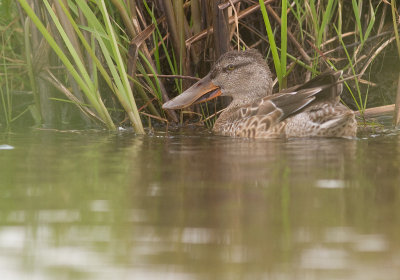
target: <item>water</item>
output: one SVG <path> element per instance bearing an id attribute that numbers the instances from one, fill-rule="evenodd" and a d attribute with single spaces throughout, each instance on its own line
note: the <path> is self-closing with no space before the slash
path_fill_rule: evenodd
<path id="1" fill-rule="evenodd" d="M 235 139 L 213 136 L 207 133 L 189 132 L 170 135 L 159 133 L 154 136 L 136 137 L 128 132 L 113 134 L 95 131 L 79 132 L 33 131 L 28 133 L 0 134 L 0 263 L 1 279 L 208 279 L 363 279 L 400 279 L 400 138 L 399 134 L 373 135 L 357 140 L 332 139 L 262 140 Z"/>

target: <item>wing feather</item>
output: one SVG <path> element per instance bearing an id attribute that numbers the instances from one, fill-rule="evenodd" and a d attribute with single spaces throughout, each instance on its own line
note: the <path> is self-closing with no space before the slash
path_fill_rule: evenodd
<path id="1" fill-rule="evenodd" d="M 291 116 L 310 107 L 310 110 L 322 101 L 326 102 L 332 105 L 337 102 L 341 92 L 341 86 L 335 84 L 341 73 L 339 72 L 334 73 L 328 72 L 322 74 L 302 85 L 291 88 L 279 93 L 260 99 L 249 105 L 238 110 L 230 116 L 229 122 L 221 126 L 218 130 L 221 134 L 242 137 L 253 137 L 268 138 L 281 136 L 286 124 L 286 119 Z"/>

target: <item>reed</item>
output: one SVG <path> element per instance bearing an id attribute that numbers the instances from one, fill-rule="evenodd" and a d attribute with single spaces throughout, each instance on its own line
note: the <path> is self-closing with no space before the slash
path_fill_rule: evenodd
<path id="1" fill-rule="evenodd" d="M 102 22 L 99 21 L 94 13 L 87 4 L 81 1 L 76 2 L 89 25 L 86 28 L 93 30 L 93 35 L 97 43 L 106 62 L 108 70 L 107 72 L 96 56 L 96 49 L 91 48 L 96 44 L 89 45 L 72 16 L 68 9 L 61 0 L 57 1 L 63 12 L 56 15 L 48 1 L 44 0 L 43 2 L 57 29 L 58 33 L 66 47 L 67 51 L 64 51 L 54 39 L 38 18 L 25 0 L 18 1 L 24 9 L 63 63 L 78 85 L 91 105 L 95 110 L 98 116 L 107 127 L 108 129 L 115 130 L 115 125 L 107 109 L 102 100 L 99 90 L 98 80 L 92 78 L 96 76 L 96 72 L 99 71 L 104 79 L 116 96 L 125 110 L 136 132 L 142 134 L 144 133 L 143 128 L 126 72 L 126 67 L 121 56 L 119 44 L 104 1 L 100 1 L 97 8 L 99 9 L 102 15 Z M 85 63 L 80 45 L 81 43 L 95 64 L 91 65 Z M 63 24 L 59 21 L 62 17 L 68 25 Z M 76 41 L 79 36 L 80 42 Z"/>
<path id="2" fill-rule="evenodd" d="M 161 46 L 164 53 L 165 59 L 169 68 L 168 70 L 170 71 L 172 75 L 181 75 L 181 67 L 178 67 L 178 63 L 176 60 L 176 54 L 175 56 L 173 50 L 169 49 L 165 41 L 158 25 L 157 20 L 154 13 L 154 10 L 149 7 L 145 0 L 144 5 L 148 14 L 151 18 L 152 23 L 155 27 L 155 31 L 153 34 L 153 43 L 155 50 L 158 53 L 155 57 L 157 68 L 159 73 L 162 73 L 161 66 L 159 47 Z M 180 81 L 176 78 L 175 83 L 177 91 L 182 92 L 182 85 Z M 149 81 L 151 79 L 145 78 Z M 147 73 L 141 73 L 145 75 Z M 162 101 L 160 98 L 160 102 Z"/>
<path id="3" fill-rule="evenodd" d="M 29 5 L 26 0 L 18 0 L 20 4 L 30 18 L 59 58 L 78 84 L 88 99 L 91 105 L 95 108 L 101 119 L 109 129 L 115 129 L 114 123 L 112 121 L 110 116 L 106 110 L 97 90 L 97 86 L 93 82 L 85 67 L 81 57 L 78 55 L 77 51 L 73 46 L 65 31 L 62 26 L 47 0 L 43 1 L 53 21 L 69 52 L 68 54 L 64 52 L 44 25 L 36 15 Z M 73 61 L 70 60 L 69 56 L 71 57 Z"/>
<path id="4" fill-rule="evenodd" d="M 400 56 L 400 40 L 398 34 L 398 8 L 395 1 L 337 0 L 318 1 L 314 0 L 268 0 L 250 1 L 228 0 L 223 1 L 143 0 L 82 1 L 74 0 L 21 0 L 15 1 L 3 0 L 0 4 L 17 15 L 5 22 L 0 18 L 1 41 L 0 94 L 1 119 L 7 128 L 18 119 L 30 119 L 29 123 L 48 124 L 52 118 L 52 111 L 61 116 L 60 108 L 70 108 L 72 103 L 79 108 L 79 118 L 90 125 L 98 123 L 111 131 L 128 120 L 137 133 L 144 133 L 143 124 L 154 122 L 179 122 L 175 112 L 162 110 L 161 105 L 167 100 L 177 95 L 190 85 L 191 81 L 186 78 L 203 77 L 219 55 L 230 49 L 254 47 L 261 51 L 269 64 L 274 66 L 279 89 L 304 81 L 329 68 L 344 70 L 345 75 L 358 76 L 347 83 L 343 101 L 362 113 L 368 106 L 386 105 L 386 98 L 377 103 L 378 83 L 370 73 L 374 71 L 387 52 L 397 48 Z M 218 102 L 193 109 L 195 113 L 181 115 L 181 119 L 198 118 L 208 126 L 212 126 L 212 120 L 220 109 Z M 8 26 L 14 26 L 14 30 L 20 29 L 19 40 L 10 40 Z M 20 91 L 32 93 L 16 98 L 15 87 L 20 84 Z M 388 71 L 387 77 L 395 81 L 399 78 Z M 386 12 L 392 11 L 392 21 L 388 22 Z M 46 41 L 41 41 L 37 29 Z M 393 99 L 396 89 L 391 89 Z M 24 51 L 15 53 L 19 48 Z M 17 67 L 13 61 L 19 62 Z"/>
<path id="5" fill-rule="evenodd" d="M 272 55 L 275 68 L 277 77 L 278 79 L 280 89 L 282 89 L 283 83 L 283 77 L 282 73 L 287 69 L 285 67 L 285 70 L 282 69 L 281 60 L 278 53 L 278 49 L 275 40 L 274 33 L 272 29 L 272 28 L 265 5 L 263 0 L 259 0 L 261 11 L 265 25 L 268 37 L 270 48 Z M 285 53 L 285 58 L 286 56 L 286 51 Z"/>
<path id="6" fill-rule="evenodd" d="M 24 32 L 24 38 L 25 42 L 24 43 L 25 49 L 26 65 L 28 73 L 30 85 L 34 98 L 34 106 L 29 106 L 32 113 L 33 118 L 35 119 L 35 123 L 37 126 L 41 124 L 42 120 L 40 102 L 40 96 L 34 74 L 34 68 L 32 60 L 32 51 L 31 47 L 32 45 L 30 39 L 30 21 L 27 17 L 25 21 Z"/>
<path id="7" fill-rule="evenodd" d="M 19 21 L 13 8 L 13 0 L 0 1 L 0 129 L 10 130 L 12 125 L 23 117 L 30 114 L 31 119 L 38 121 L 40 117 L 34 104 L 27 100 L 31 94 L 23 89 L 26 81 L 21 74 L 25 72 L 26 66 L 23 58 L 24 34 L 19 27 L 23 23 Z M 20 100 L 22 96 L 28 96 L 28 98 L 23 98 L 24 102 L 22 105 Z"/>
<path id="8" fill-rule="evenodd" d="M 4 117 L 7 129 L 10 127 L 10 123 L 12 122 L 12 95 L 10 94 L 9 77 L 7 67 L 7 63 L 5 60 L 5 55 L 4 51 L 5 47 L 4 44 L 5 44 L 3 36 L 1 38 L 3 65 L 3 74 L 1 78 L 0 89 L 3 112 L 4 112 Z"/>
<path id="9" fill-rule="evenodd" d="M 144 134 L 144 130 L 142 124 L 128 79 L 126 72 L 126 68 L 122 59 L 119 49 L 118 43 L 113 26 L 111 24 L 110 17 L 107 11 L 104 0 L 101 0 L 100 5 L 100 10 L 103 16 L 103 19 L 106 24 L 107 34 L 107 38 L 111 43 L 112 49 L 113 61 L 110 54 L 108 50 L 105 46 L 103 39 L 97 33 L 96 36 L 98 41 L 100 45 L 103 52 L 104 57 L 106 58 L 107 64 L 110 68 L 115 83 L 117 87 L 116 94 L 129 117 L 133 125 L 136 132 L 140 134 Z M 116 67 L 114 66 L 114 60 L 118 66 Z"/>
<path id="10" fill-rule="evenodd" d="M 398 23 L 397 18 L 398 20 L 398 14 L 396 5 L 396 1 L 391 0 L 391 7 L 393 24 L 394 34 L 395 32 L 396 45 L 398 53 L 398 57 L 400 60 L 400 39 L 398 31 Z M 400 123 L 400 74 L 399 72 L 397 87 L 397 91 L 395 103 L 394 113 L 393 124 L 397 127 Z"/>

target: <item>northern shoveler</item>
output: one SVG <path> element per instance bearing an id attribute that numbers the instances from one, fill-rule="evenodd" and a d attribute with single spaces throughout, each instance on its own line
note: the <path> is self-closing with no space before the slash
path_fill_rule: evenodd
<path id="1" fill-rule="evenodd" d="M 228 52 L 221 56 L 207 75 L 181 94 L 163 105 L 163 109 L 181 109 L 191 105 L 207 101 L 219 96 L 231 96 L 233 100 L 217 119 L 213 128 L 214 133 L 221 135 L 254 138 L 307 137 L 355 137 L 357 129 L 357 125 L 353 111 L 340 103 L 340 96 L 343 86 L 338 80 L 342 72 L 326 72 L 301 85 L 286 89 L 276 94 L 272 94 L 272 83 L 271 73 L 265 61 L 259 52 L 255 50 L 235 51 Z"/>

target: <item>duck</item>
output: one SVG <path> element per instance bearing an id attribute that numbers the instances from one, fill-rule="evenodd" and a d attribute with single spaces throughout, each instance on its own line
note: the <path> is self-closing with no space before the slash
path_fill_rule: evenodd
<path id="1" fill-rule="evenodd" d="M 357 125 L 354 112 L 339 101 L 343 86 L 340 81 L 341 71 L 327 71 L 304 83 L 273 94 L 273 83 L 271 71 L 263 57 L 257 50 L 249 49 L 244 51 L 229 51 L 222 55 L 216 62 L 207 75 L 176 97 L 164 103 L 161 108 L 171 110 L 182 109 L 192 105 L 202 103 L 213 99 L 219 96 L 232 96 L 232 101 L 220 115 L 215 122 L 212 130 L 214 134 L 225 136 L 248 138 L 286 138 L 319 137 L 352 138 L 356 137 Z"/>

